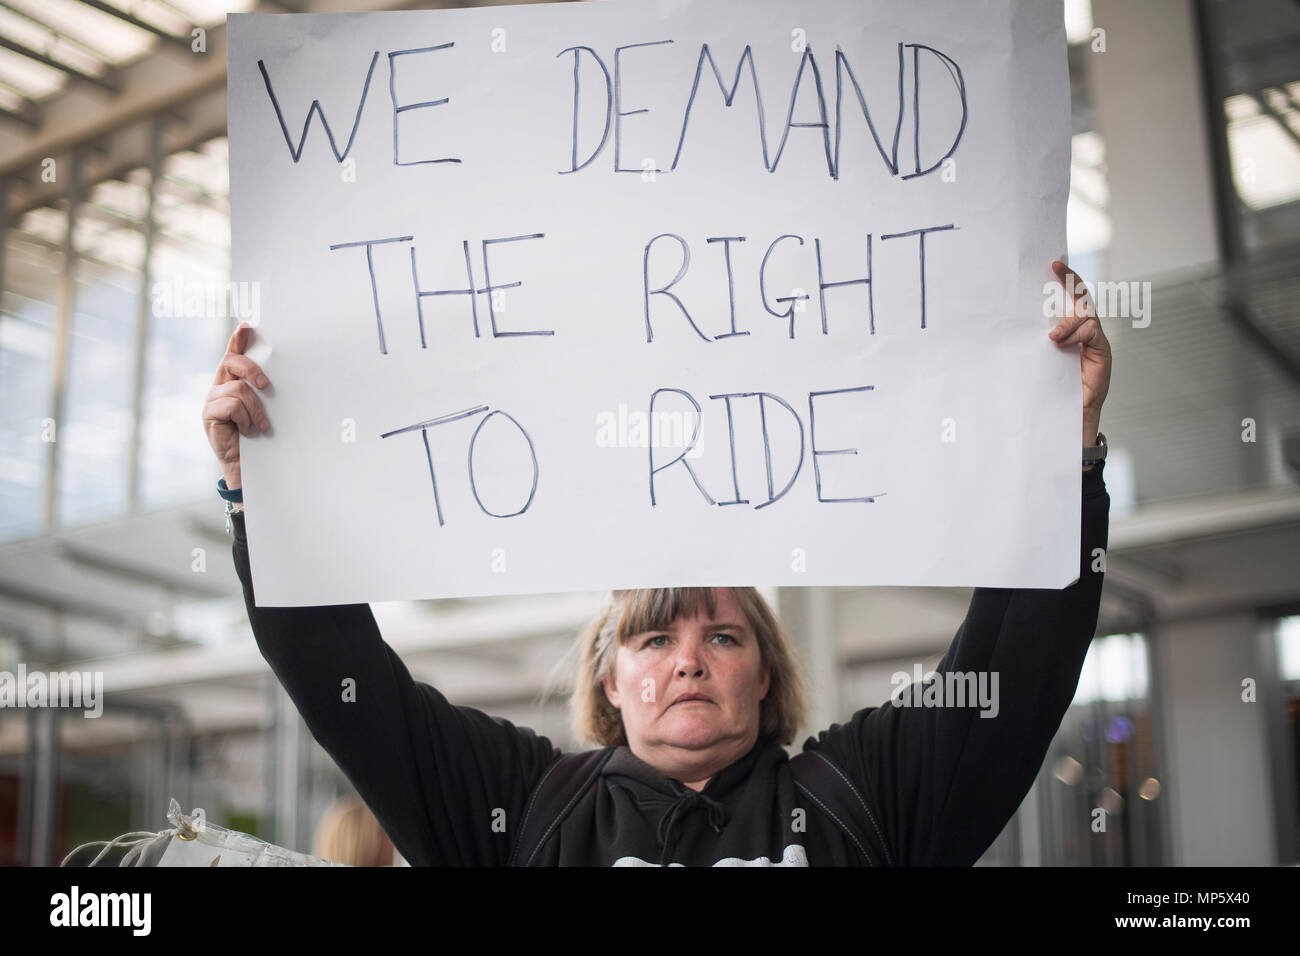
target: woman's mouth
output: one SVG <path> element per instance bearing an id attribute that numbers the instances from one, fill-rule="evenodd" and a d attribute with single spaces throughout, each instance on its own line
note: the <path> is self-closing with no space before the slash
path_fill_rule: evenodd
<path id="1" fill-rule="evenodd" d="M 671 706 L 676 706 L 680 704 L 713 704 L 712 700 L 703 695 L 693 694 L 688 694 L 678 698 Z"/>

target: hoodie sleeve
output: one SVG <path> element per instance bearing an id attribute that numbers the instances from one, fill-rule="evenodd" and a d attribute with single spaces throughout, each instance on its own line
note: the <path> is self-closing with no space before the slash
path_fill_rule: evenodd
<path id="1" fill-rule="evenodd" d="M 1095 549 L 1107 548 L 1110 499 L 1103 482 L 1104 462 L 1082 475 L 1080 578 L 1064 589 L 976 589 L 967 614 L 936 672 L 991 675 L 996 674 L 996 716 L 982 717 L 979 704 L 956 707 L 894 706 L 893 701 L 856 712 L 846 725 L 836 724 L 805 744 L 805 749 L 820 750 L 846 770 L 862 792 L 881 830 L 894 865 L 972 865 L 999 834 L 1027 794 L 1076 690 L 1082 665 L 1097 625 L 1104 570 L 1093 571 Z"/>
<path id="2" fill-rule="evenodd" d="M 313 735 L 344 772 L 405 859 L 413 865 L 505 865 L 530 792 L 558 751 L 547 738 L 470 707 L 452 705 L 434 687 L 414 680 L 396 653 L 383 640 L 368 604 L 286 608 L 258 607 L 254 597 L 244 517 L 235 515 L 233 554 L 253 632 L 261 653 L 293 701 Z"/>

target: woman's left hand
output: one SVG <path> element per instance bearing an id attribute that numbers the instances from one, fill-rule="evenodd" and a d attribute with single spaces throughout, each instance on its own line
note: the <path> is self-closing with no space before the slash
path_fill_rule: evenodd
<path id="1" fill-rule="evenodd" d="M 1065 289 L 1066 313 L 1049 334 L 1059 348 L 1080 346 L 1080 362 L 1083 393 L 1083 446 L 1095 445 L 1098 434 L 1101 410 L 1109 388 L 1112 358 L 1111 348 L 1097 317 L 1091 296 L 1081 277 L 1058 259 L 1052 263 L 1052 271 Z"/>

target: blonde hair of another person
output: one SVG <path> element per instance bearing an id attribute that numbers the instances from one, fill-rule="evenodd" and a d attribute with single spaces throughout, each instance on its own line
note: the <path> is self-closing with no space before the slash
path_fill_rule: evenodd
<path id="1" fill-rule="evenodd" d="M 320 858 L 353 866 L 388 866 L 394 864 L 394 846 L 377 820 L 359 797 L 350 796 L 338 799 L 326 812 L 316 830 L 313 853 Z"/>

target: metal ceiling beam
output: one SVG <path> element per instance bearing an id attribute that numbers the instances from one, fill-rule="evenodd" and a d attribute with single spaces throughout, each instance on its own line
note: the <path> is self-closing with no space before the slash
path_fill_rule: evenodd
<path id="1" fill-rule="evenodd" d="M 163 40 L 176 45 L 188 52 L 192 49 L 189 36 L 196 25 L 186 22 L 185 37 L 178 36 L 152 24 L 137 18 L 130 13 L 102 0 L 79 0 L 81 5 L 87 6 L 109 15 L 136 28 L 147 32 Z"/>
<path id="2" fill-rule="evenodd" d="M 120 69 L 121 93 L 113 102 L 90 108 L 84 99 L 67 90 L 43 102 L 45 121 L 38 134 L 16 142 L 0 137 L 0 177 L 28 174 L 46 157 L 62 155 L 86 141 L 112 134 L 160 114 L 186 108 L 197 98 L 226 88 L 226 28 L 222 23 L 207 30 L 207 52 L 164 56 L 173 49 L 169 46 Z M 265 0 L 254 12 L 267 12 L 269 7 L 296 13 L 367 12 L 418 7 L 443 8 L 447 3 L 421 0 Z M 221 135 L 225 128 L 224 101 L 220 129 L 211 135 Z M 484 6 L 483 2 L 469 2 L 466 6 Z M 143 156 L 135 165 L 144 165 Z"/>
<path id="3" fill-rule="evenodd" d="M 1237 492 L 1147 505 L 1133 515 L 1110 520 L 1109 553 L 1134 551 L 1191 541 L 1207 541 L 1223 536 L 1236 535 L 1263 528 L 1274 529 L 1300 523 L 1300 495 L 1291 489 Z"/>
<path id="4" fill-rule="evenodd" d="M 5 109 L 4 116 L 33 127 L 39 126 L 44 117 L 40 104 L 28 96 L 26 90 L 0 78 L 0 87 L 18 97 L 19 109 Z"/>
<path id="5" fill-rule="evenodd" d="M 225 589 L 201 583 L 197 580 L 182 579 L 118 561 L 112 557 L 69 544 L 60 544 L 55 551 L 58 557 L 80 568 L 102 575 L 118 578 L 129 583 L 202 599 L 224 597 L 229 595 Z"/>
<path id="6" fill-rule="evenodd" d="M 215 242 L 196 236 L 174 232 L 159 227 L 156 232 L 156 238 L 159 243 L 194 250 L 204 250 L 217 257 L 228 255 L 230 251 L 226 245 Z"/>
<path id="7" fill-rule="evenodd" d="M 52 252 L 60 253 L 64 252 L 64 244 L 60 242 L 55 242 L 32 233 L 23 231 L 15 227 L 9 233 L 19 235 L 25 241 Z M 122 269 L 122 264 L 106 260 L 82 250 L 78 254 L 79 261 L 90 263 L 94 265 L 112 269 Z"/>
<path id="8" fill-rule="evenodd" d="M 92 219 L 105 224 L 114 229 L 125 228 L 135 231 L 141 231 L 145 228 L 143 222 L 117 210 L 105 206 L 84 202 L 82 206 L 82 212 L 85 218 Z"/>
<path id="9" fill-rule="evenodd" d="M 1248 306 L 1237 300 L 1230 298 L 1220 304 L 1221 315 L 1242 337 L 1254 346 L 1259 356 L 1273 365 L 1296 389 L 1300 391 L 1300 363 L 1278 342 L 1261 327 Z"/>
<path id="10" fill-rule="evenodd" d="M 26 22 L 36 29 L 46 34 L 49 39 L 67 44 L 81 51 L 84 56 L 101 63 L 108 69 L 110 65 L 101 51 L 96 49 L 85 42 L 69 34 L 60 32 L 51 24 L 7 2 L 0 2 L 0 7 L 8 11 L 14 16 Z"/>
<path id="11" fill-rule="evenodd" d="M 42 609 L 96 621 L 127 630 L 137 627 L 142 622 L 113 608 L 63 594 L 46 593 L 17 584 L 10 580 L 0 579 L 0 597 Z"/>
<path id="12" fill-rule="evenodd" d="M 0 36 L 0 47 L 32 60 L 52 69 L 58 70 L 71 78 L 81 80 L 95 85 L 115 95 L 121 91 L 121 80 L 115 71 L 109 69 L 103 77 L 81 71 L 67 64 L 31 49 L 4 36 Z"/>
<path id="13" fill-rule="evenodd" d="M 201 203 L 228 213 L 229 207 L 229 201 L 227 196 L 210 192 L 200 186 L 174 174 L 170 174 L 160 177 L 160 185 L 164 185 L 164 190 L 188 201 Z"/>
<path id="14" fill-rule="evenodd" d="M 222 531 L 210 521 L 193 516 L 185 520 L 185 526 L 189 532 L 197 535 L 208 541 L 211 546 L 222 546 L 224 550 L 230 550 L 232 543 L 232 538 L 230 534 Z"/>
<path id="15" fill-rule="evenodd" d="M 445 650 L 469 649 L 489 641 L 516 644 L 559 635 L 572 635 L 591 618 L 594 606 L 591 598 L 580 594 L 545 596 L 515 606 L 503 605 L 475 606 L 384 627 L 384 640 L 406 661 Z M 267 666 L 255 643 L 242 642 L 176 647 L 163 652 L 112 657 L 76 662 L 76 669 L 104 671 L 104 685 L 118 691 L 139 691 L 190 683 L 200 683 L 266 673 Z M 546 674 L 497 677 L 461 691 L 462 698 L 479 699 L 498 693 L 507 685 L 542 689 Z M 415 665 L 413 670 L 424 671 L 424 665 Z"/>
<path id="16" fill-rule="evenodd" d="M 208 31 L 208 52 L 203 54 L 163 55 L 171 49 L 161 50 L 121 70 L 122 92 L 111 102 L 92 109 L 84 92 L 79 96 L 69 89 L 43 103 L 47 121 L 38 134 L 9 145 L 0 164 L 0 175 L 39 169 L 43 157 L 66 155 L 68 151 L 85 142 L 122 133 L 142 121 L 180 108 L 205 95 L 225 88 L 225 27 Z M 144 165 L 144 156 L 134 165 Z"/>
<path id="17" fill-rule="evenodd" d="M 1284 115 L 1274 108 L 1263 91 L 1254 91 L 1248 95 L 1260 106 L 1264 113 L 1276 123 L 1296 144 L 1300 146 L 1300 134 L 1290 124 Z"/>
<path id="18" fill-rule="evenodd" d="M 1297 41 L 1295 37 L 1285 30 L 1277 30 L 1276 36 L 1264 41 L 1235 47 L 1224 51 L 1231 59 L 1233 68 L 1225 74 L 1225 97 L 1234 95 L 1247 94 L 1259 86 L 1271 86 L 1280 87 L 1296 79 L 1295 66 Z M 1244 69 L 1240 64 L 1249 64 Z"/>
<path id="19" fill-rule="evenodd" d="M 214 137 L 224 135 L 226 129 L 225 88 L 219 88 L 190 103 L 183 120 L 174 119 L 168 124 L 163 136 L 163 155 L 194 148 Z M 131 136 L 128 131 L 112 138 L 112 149 L 105 159 L 86 172 L 89 182 L 124 178 L 133 170 L 148 165 L 148 139 L 144 135 Z M 36 179 L 12 202 L 11 215 L 16 220 L 30 210 L 51 204 L 65 193 L 61 183 L 49 183 Z"/>
<path id="20" fill-rule="evenodd" d="M 22 125 L 34 130 L 40 126 L 43 120 L 43 114 L 38 104 L 24 96 L 20 110 L 0 109 L 0 117 Z"/>
<path id="21" fill-rule="evenodd" d="M 1151 557 L 1132 553 L 1112 552 L 1108 554 L 1105 586 L 1109 589 L 1115 579 L 1126 581 L 1150 594 L 1162 596 L 1180 589 L 1186 585 L 1188 576 L 1182 568 L 1158 565 Z"/>

